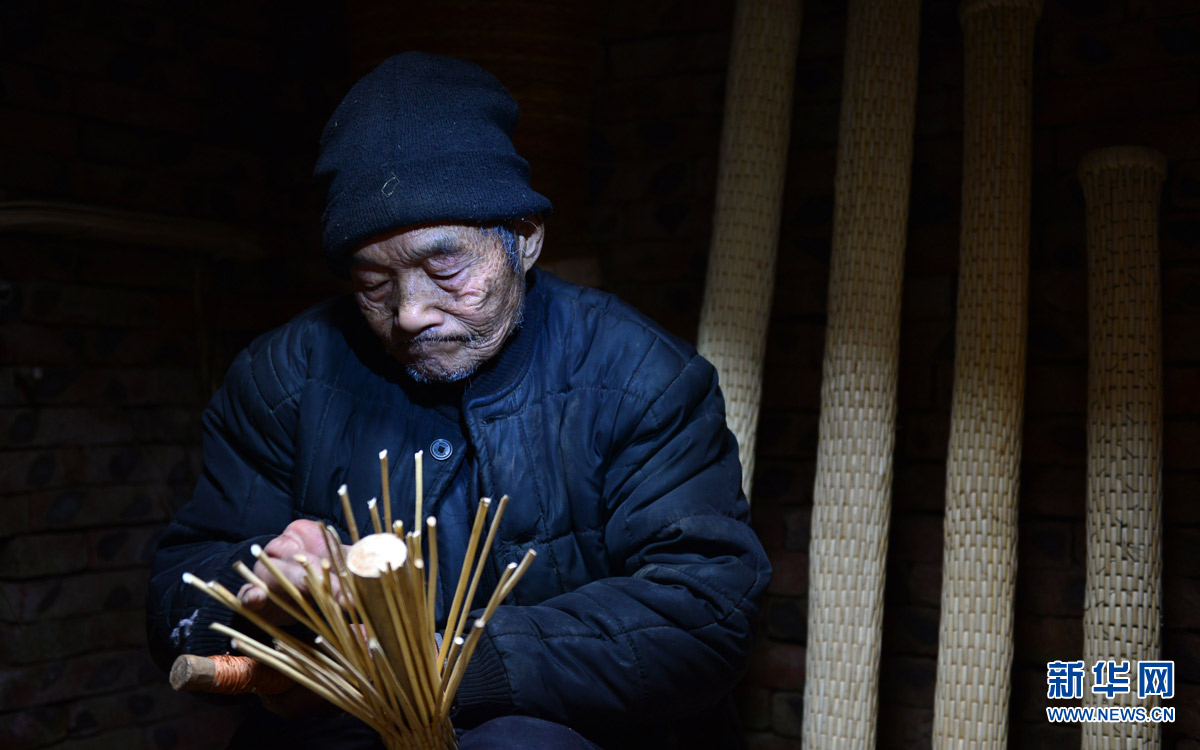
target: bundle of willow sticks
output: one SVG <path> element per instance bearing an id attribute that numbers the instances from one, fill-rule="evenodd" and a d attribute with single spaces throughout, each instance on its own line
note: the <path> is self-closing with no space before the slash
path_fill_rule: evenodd
<path id="1" fill-rule="evenodd" d="M 455 593 L 448 612 L 444 634 L 439 641 L 435 621 L 438 560 L 435 517 L 426 518 L 424 535 L 419 527 L 405 534 L 402 520 L 392 522 L 388 486 L 387 451 L 380 453 L 385 518 L 381 520 L 374 499 L 368 505 L 375 533 L 360 538 L 345 485 L 339 492 L 353 543 L 346 551 L 332 526 L 323 527 L 329 558 L 314 561 L 300 554 L 294 559 L 306 569 L 307 595 L 289 581 L 257 545 L 251 551 L 281 585 L 283 594 L 272 590 L 242 562 L 235 563 L 237 572 L 316 637 L 308 640 L 290 634 L 243 605 L 236 595 L 216 581 L 204 582 L 186 572 L 182 580 L 222 603 L 271 636 L 270 646 L 221 623 L 210 626 L 231 637 L 233 647 L 258 660 L 374 728 L 390 750 L 443 750 L 457 745 L 449 714 L 454 696 L 488 619 L 510 594 L 536 555 L 530 548 L 520 563 L 509 563 L 481 615 L 470 624 L 471 606 L 508 498 L 504 496 L 497 502 L 485 540 L 480 544 L 491 500 L 483 497 L 477 509 Z M 416 453 L 416 520 L 422 517 L 422 453 Z"/>

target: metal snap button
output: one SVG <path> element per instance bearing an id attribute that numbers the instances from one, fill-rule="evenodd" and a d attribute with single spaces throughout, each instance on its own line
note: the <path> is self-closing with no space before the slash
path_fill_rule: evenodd
<path id="1" fill-rule="evenodd" d="M 430 454 L 435 460 L 443 461 L 449 458 L 453 452 L 452 444 L 448 440 L 439 438 L 433 441 L 430 447 Z"/>

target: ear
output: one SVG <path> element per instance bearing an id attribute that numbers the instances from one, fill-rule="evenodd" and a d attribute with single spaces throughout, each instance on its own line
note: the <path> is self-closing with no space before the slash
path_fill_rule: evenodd
<path id="1" fill-rule="evenodd" d="M 518 236 L 518 249 L 521 260 L 523 272 L 527 273 L 532 267 L 540 255 L 544 234 L 544 223 L 540 214 L 535 216 L 517 220 L 515 230 Z"/>

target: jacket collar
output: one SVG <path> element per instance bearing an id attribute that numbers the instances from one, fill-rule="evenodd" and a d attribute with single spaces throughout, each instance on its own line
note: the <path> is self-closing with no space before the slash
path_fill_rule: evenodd
<path id="1" fill-rule="evenodd" d="M 497 356 L 481 367 L 479 371 L 469 378 L 463 401 L 464 408 L 479 408 L 495 403 L 512 392 L 525 376 L 530 366 L 537 338 L 544 324 L 547 302 L 544 295 L 540 271 L 535 267 L 526 276 L 525 298 L 522 321 L 515 332 L 511 335 Z"/>

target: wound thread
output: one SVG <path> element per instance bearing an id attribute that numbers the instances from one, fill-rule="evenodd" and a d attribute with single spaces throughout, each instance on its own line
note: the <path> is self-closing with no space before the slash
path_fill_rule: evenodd
<path id="1" fill-rule="evenodd" d="M 214 672 L 211 686 L 206 692 L 221 694 L 234 694 L 255 693 L 263 695 L 276 695 L 284 692 L 295 685 L 294 681 L 272 668 L 253 658 L 233 655 L 215 655 L 208 657 L 214 666 Z"/>

